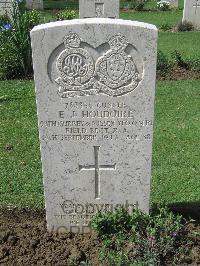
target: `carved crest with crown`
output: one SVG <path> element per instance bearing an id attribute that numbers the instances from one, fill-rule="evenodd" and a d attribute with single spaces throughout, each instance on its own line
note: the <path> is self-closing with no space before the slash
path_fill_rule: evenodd
<path id="1" fill-rule="evenodd" d="M 140 81 L 138 72 L 134 62 L 132 56 L 125 52 L 126 48 L 129 44 L 126 38 L 120 34 L 113 36 L 108 42 L 110 49 L 94 63 L 93 59 L 89 52 L 85 49 L 81 48 L 81 38 L 75 33 L 70 32 L 64 39 L 65 50 L 61 52 L 57 59 L 57 69 L 60 76 L 55 80 L 59 87 L 59 91 L 62 97 L 69 97 L 90 95 L 94 95 L 102 93 L 110 96 L 117 97 L 129 93 L 137 87 Z"/>

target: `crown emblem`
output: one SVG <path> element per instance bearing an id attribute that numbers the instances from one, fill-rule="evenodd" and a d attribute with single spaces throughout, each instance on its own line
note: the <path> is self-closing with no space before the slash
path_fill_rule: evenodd
<path id="1" fill-rule="evenodd" d="M 108 42 L 112 50 L 118 51 L 120 50 L 124 50 L 128 44 L 128 43 L 125 37 L 120 34 L 119 34 L 117 35 L 116 35 L 109 40 L 109 42 Z"/>
<path id="2" fill-rule="evenodd" d="M 66 48 L 76 48 L 80 47 L 81 40 L 79 36 L 75 33 L 69 32 L 69 34 L 65 36 L 64 40 L 64 44 Z"/>

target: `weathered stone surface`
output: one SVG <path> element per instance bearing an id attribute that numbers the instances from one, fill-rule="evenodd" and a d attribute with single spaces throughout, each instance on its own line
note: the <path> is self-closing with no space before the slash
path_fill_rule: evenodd
<path id="1" fill-rule="evenodd" d="M 82 18 L 92 18 L 96 17 L 103 18 L 119 18 L 119 0 L 79 0 L 79 17 Z"/>
<path id="2" fill-rule="evenodd" d="M 37 9 L 42 10 L 43 8 L 43 0 L 26 0 L 26 8 L 31 9 Z"/>
<path id="3" fill-rule="evenodd" d="M 200 0 L 185 0 L 184 3 L 183 20 L 183 22 L 188 22 L 193 24 L 194 28 L 198 29 L 199 31 L 200 27 Z"/>
<path id="4" fill-rule="evenodd" d="M 155 91 L 157 30 L 155 26 L 138 22 L 109 19 L 94 19 L 89 19 L 57 22 L 35 27 L 31 32 L 37 103 L 43 169 L 47 220 L 49 230 L 58 230 L 65 229 L 82 233 L 89 230 L 88 223 L 93 215 L 98 211 L 113 211 L 123 205 L 130 210 L 137 206 L 146 213 L 149 209 L 149 203 L 151 168 L 154 110 L 154 97 Z"/>
<path id="5" fill-rule="evenodd" d="M 0 0 L 0 15 L 6 15 L 10 16 L 13 9 L 13 7 L 12 0 Z"/>
<path id="6" fill-rule="evenodd" d="M 170 7 L 174 8 L 178 8 L 178 0 L 168 0 L 169 4 L 170 2 Z"/>

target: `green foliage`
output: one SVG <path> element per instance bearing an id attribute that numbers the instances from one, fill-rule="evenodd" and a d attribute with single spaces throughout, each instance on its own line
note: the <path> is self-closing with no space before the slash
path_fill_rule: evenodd
<path id="1" fill-rule="evenodd" d="M 9 22 L 9 18 L 5 15 L 0 15 L 0 29 L 2 25 Z"/>
<path id="2" fill-rule="evenodd" d="M 139 247 L 138 254 L 139 252 L 139 257 L 143 258 L 143 262 L 144 260 L 149 266 L 150 262 L 153 265 L 163 265 L 167 258 L 168 254 L 175 254 L 174 250 L 176 247 L 176 243 L 177 239 L 180 234 L 183 227 L 181 223 L 182 217 L 178 215 L 176 215 L 171 212 L 166 208 L 160 208 L 158 213 L 149 217 L 149 220 L 147 226 L 142 228 L 139 232 L 135 231 L 137 235 L 137 243 Z"/>
<path id="3" fill-rule="evenodd" d="M 122 233 L 122 234 L 128 230 L 128 232 L 131 228 L 132 224 L 131 216 L 123 209 L 120 211 L 118 211 L 114 213 L 103 213 L 99 212 L 92 221 L 91 224 L 93 228 L 94 229 L 98 232 L 100 236 L 118 233 Z"/>
<path id="4" fill-rule="evenodd" d="M 73 10 L 63 10 L 65 11 L 61 11 L 56 14 L 56 20 L 60 21 L 65 20 L 71 20 L 75 18 L 76 16 L 76 12 Z"/>
<path id="5" fill-rule="evenodd" d="M 146 3 L 150 1 L 148 0 L 126 0 L 126 2 L 122 5 L 126 8 L 129 9 L 133 9 L 137 11 L 142 11 L 144 8 Z"/>
<path id="6" fill-rule="evenodd" d="M 195 71 L 200 71 L 200 58 L 191 58 L 187 59 L 187 60 L 189 64 L 191 69 Z"/>
<path id="7" fill-rule="evenodd" d="M 171 29 L 171 26 L 167 23 L 163 23 L 160 27 L 161 30 L 166 31 Z"/>
<path id="8" fill-rule="evenodd" d="M 123 265 L 129 262 L 129 265 L 133 265 L 137 260 L 137 265 L 163 265 L 167 260 L 169 255 L 176 254 L 176 244 L 181 232 L 183 228 L 182 217 L 171 212 L 165 207 L 161 207 L 154 213 L 148 215 L 138 210 L 134 210 L 132 214 L 130 214 L 125 210 L 119 210 L 114 213 L 105 213 L 107 214 L 98 213 L 93 219 L 91 223 L 93 229 L 97 231 L 98 235 L 102 238 L 104 244 L 100 254 L 100 259 L 104 261 L 105 265 Z"/>
<path id="9" fill-rule="evenodd" d="M 17 53 L 16 53 L 14 44 L 12 42 L 10 34 L 11 33 L 4 32 L 0 32 L 0 79 L 8 79 L 16 77 L 21 77 L 22 75 L 22 69 L 20 65 L 19 56 Z"/>
<path id="10" fill-rule="evenodd" d="M 189 63 L 184 60 L 180 52 L 176 50 L 172 53 L 172 58 L 173 58 L 177 66 L 187 69 L 191 68 L 189 67 Z"/>
<path id="11" fill-rule="evenodd" d="M 178 22 L 177 29 L 179 32 L 192 31 L 194 28 L 193 24 L 190 22 L 182 22 L 182 20 L 179 24 Z"/>
<path id="12" fill-rule="evenodd" d="M 172 54 L 172 58 L 174 61 L 176 65 L 180 67 L 188 70 L 192 70 L 198 72 L 200 71 L 200 59 L 195 57 L 188 57 L 190 58 L 186 57 L 184 59 L 182 53 L 178 52 L 180 51 L 175 50 Z"/>
<path id="13" fill-rule="evenodd" d="M 8 25 L 11 27 L 7 28 L 1 27 L 0 36 L 1 36 L 0 41 L 0 78 L 3 79 L 26 77 L 32 74 L 32 61 L 31 48 L 30 31 L 35 25 L 39 24 L 39 18 L 40 20 L 39 13 L 35 10 L 29 11 L 25 11 L 25 9 L 20 6 L 17 2 L 13 2 L 13 11 L 12 16 Z"/>
<path id="14" fill-rule="evenodd" d="M 161 76 L 165 76 L 169 74 L 172 70 L 172 63 L 168 58 L 163 52 L 159 50 L 158 52 L 157 59 L 157 75 Z"/>

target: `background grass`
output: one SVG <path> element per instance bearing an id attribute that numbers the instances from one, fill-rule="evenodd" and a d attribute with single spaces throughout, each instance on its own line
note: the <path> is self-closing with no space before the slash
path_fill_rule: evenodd
<path id="1" fill-rule="evenodd" d="M 200 201 L 200 159 L 200 144 L 199 140 L 200 124 L 199 109 L 200 111 L 200 90 L 199 92 L 200 81 L 194 81 L 159 81 L 157 84 L 156 104 L 153 159 L 153 177 L 151 198 L 153 203 L 168 202 L 166 203 L 185 202 L 196 202 Z M 3 206 L 11 206 L 40 208 L 44 207 L 43 189 L 39 147 L 36 110 L 33 81 L 0 81 L 0 87 L 1 135 L 2 137 L 0 147 L 0 178 L 1 182 L 0 191 L 0 201 Z"/>
<path id="2" fill-rule="evenodd" d="M 193 58 L 199 58 L 200 52 L 200 32 L 179 32 L 175 33 L 169 32 L 159 32 L 158 45 L 158 49 L 160 49 L 164 54 L 169 55 L 175 51 L 176 50 L 180 52 L 184 56 L 182 57 Z"/>
<path id="3" fill-rule="evenodd" d="M 39 146 L 35 97 L 32 81 L 2 81 L 0 84 L 0 104 L 1 122 L 0 133 L 1 139 L 0 144 L 1 148 L 0 153 L 0 170 L 1 168 L 0 177 L 1 182 L 0 191 L 0 203 L 13 206 L 34 206 L 34 208 L 42 207 L 43 203 L 43 190 L 41 168 Z"/>
<path id="4" fill-rule="evenodd" d="M 200 149 L 199 133 L 200 131 L 200 92 L 199 88 L 200 84 L 199 80 L 194 81 L 190 80 L 186 81 L 172 81 L 158 82 L 155 109 L 155 128 L 154 141 L 153 164 L 152 201 L 156 203 L 164 201 L 168 203 L 179 202 L 200 202 Z"/>
<path id="5" fill-rule="evenodd" d="M 181 20 L 183 11 L 178 9 L 179 10 L 167 11 L 148 11 L 136 12 L 132 11 L 122 12 L 121 11 L 120 18 L 124 19 L 133 20 L 149 23 L 156 25 L 158 27 L 159 27 L 164 24 L 166 24 L 170 26 L 171 27 L 176 26 Z"/>

